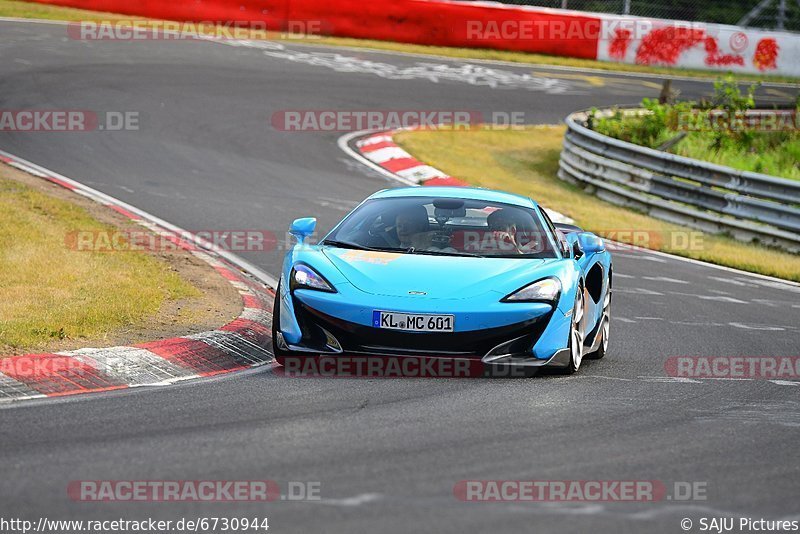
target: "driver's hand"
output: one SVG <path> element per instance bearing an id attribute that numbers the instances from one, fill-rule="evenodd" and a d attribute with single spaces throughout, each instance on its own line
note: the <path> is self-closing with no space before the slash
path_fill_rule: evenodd
<path id="1" fill-rule="evenodd" d="M 519 247 L 520 252 L 526 254 L 532 254 L 541 252 L 542 248 L 539 242 L 535 241 L 532 241 L 528 243 Z"/>
<path id="2" fill-rule="evenodd" d="M 504 251 L 508 252 L 511 251 L 518 252 L 518 247 L 515 240 L 513 235 L 507 231 L 493 231 L 493 239 L 496 244 L 498 251 Z"/>

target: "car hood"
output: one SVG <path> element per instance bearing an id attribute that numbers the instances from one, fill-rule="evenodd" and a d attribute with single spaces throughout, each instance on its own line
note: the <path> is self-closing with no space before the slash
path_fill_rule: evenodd
<path id="1" fill-rule="evenodd" d="M 541 259 L 517 258 L 483 258 L 448 256 L 437 256 L 325 248 L 322 252 L 350 283 L 361 291 L 376 295 L 397 296 L 424 295 L 430 298 L 453 299 L 469 298 L 492 291 L 508 293 L 531 281 L 530 277 L 547 261 Z"/>

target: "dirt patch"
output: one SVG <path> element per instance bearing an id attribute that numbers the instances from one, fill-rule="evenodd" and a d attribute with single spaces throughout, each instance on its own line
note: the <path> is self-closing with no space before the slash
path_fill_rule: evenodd
<path id="1" fill-rule="evenodd" d="M 108 252 L 116 254 L 148 254 L 163 262 L 184 281 L 199 291 L 199 296 L 164 300 L 157 313 L 133 324 L 126 324 L 97 336 L 61 339 L 55 338 L 51 341 L 35 347 L 22 349 L 8 346 L 0 342 L 0 357 L 33 352 L 55 352 L 88 347 L 121 346 L 212 330 L 221 327 L 239 316 L 242 310 L 242 300 L 237 290 L 208 264 L 183 249 L 140 252 Z M 145 228 L 112 210 L 93 201 L 59 186 L 0 163 L 0 178 L 19 182 L 46 195 L 70 202 L 84 209 L 94 219 L 122 231 L 148 232 Z"/>

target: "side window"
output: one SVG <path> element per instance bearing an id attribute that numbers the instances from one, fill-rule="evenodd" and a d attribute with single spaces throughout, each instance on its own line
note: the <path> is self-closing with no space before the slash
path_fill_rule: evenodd
<path id="1" fill-rule="evenodd" d="M 568 256 L 569 245 L 568 244 L 565 237 L 561 231 L 556 228 L 550 218 L 544 210 L 539 206 L 539 211 L 546 224 L 557 243 L 559 249 L 564 256 Z"/>

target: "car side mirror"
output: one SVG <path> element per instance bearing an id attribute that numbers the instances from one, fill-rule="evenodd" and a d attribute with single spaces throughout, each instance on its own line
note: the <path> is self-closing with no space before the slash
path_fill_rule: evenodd
<path id="1" fill-rule="evenodd" d="M 318 219 L 311 217 L 304 218 L 297 219 L 290 225 L 289 233 L 295 237 L 298 241 L 298 244 L 303 244 L 305 240 L 314 233 Z"/>
<path id="2" fill-rule="evenodd" d="M 590 232 L 582 232 L 577 235 L 577 242 L 579 243 L 580 247 L 585 254 L 594 254 L 603 252 L 606 250 L 604 242 L 601 238 Z"/>

